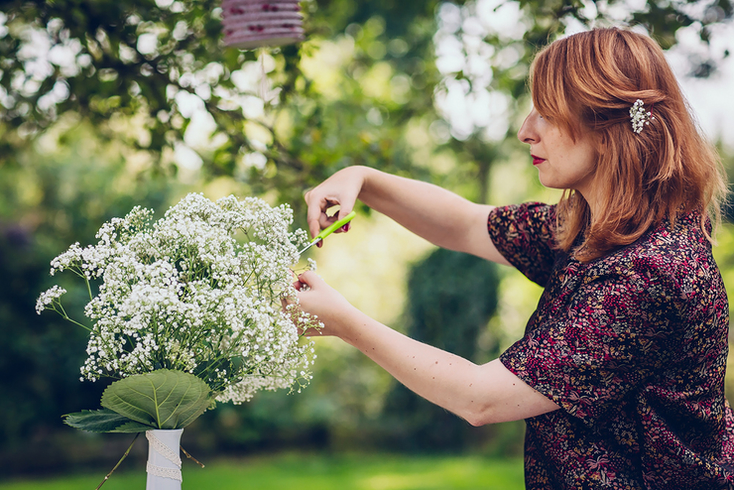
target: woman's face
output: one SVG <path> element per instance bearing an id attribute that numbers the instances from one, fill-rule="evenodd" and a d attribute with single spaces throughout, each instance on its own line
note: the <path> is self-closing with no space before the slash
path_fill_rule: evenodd
<path id="1" fill-rule="evenodd" d="M 590 202 L 591 185 L 596 167 L 596 154 L 589 135 L 585 133 L 578 136 L 575 142 L 567 132 L 559 127 L 552 124 L 545 119 L 533 108 L 518 132 L 518 137 L 521 141 L 530 145 L 530 152 L 533 159 L 533 165 L 538 169 L 540 182 L 546 187 L 562 189 L 574 189 L 582 194 L 586 200 Z"/>

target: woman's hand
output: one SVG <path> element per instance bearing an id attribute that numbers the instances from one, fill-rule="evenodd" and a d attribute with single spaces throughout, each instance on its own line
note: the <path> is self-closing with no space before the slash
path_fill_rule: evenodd
<path id="1" fill-rule="evenodd" d="M 358 198 L 364 182 L 362 167 L 355 166 L 344 169 L 336 173 L 316 187 L 306 193 L 304 197 L 308 207 L 307 218 L 310 233 L 313 238 L 323 229 L 329 226 L 340 218 L 345 216 L 353 210 L 355 203 Z M 327 210 L 335 206 L 340 206 L 339 212 L 331 216 L 327 215 Z M 335 232 L 348 231 L 351 224 L 347 224 Z M 323 241 L 316 245 L 322 246 Z"/>
<path id="2" fill-rule="evenodd" d="M 349 327 L 353 324 L 355 315 L 359 311 L 353 306 L 339 293 L 325 282 L 322 278 L 312 271 L 307 271 L 298 276 L 298 281 L 294 285 L 298 292 L 299 305 L 302 310 L 317 317 L 325 326 L 317 332 L 304 332 L 308 335 L 323 335 L 340 337 L 344 339 L 349 333 Z"/>

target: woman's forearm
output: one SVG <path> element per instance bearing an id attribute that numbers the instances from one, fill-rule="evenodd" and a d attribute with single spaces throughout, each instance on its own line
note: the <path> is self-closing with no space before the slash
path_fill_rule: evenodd
<path id="1" fill-rule="evenodd" d="M 318 317 L 324 326 L 316 334 L 338 337 L 357 348 L 415 393 L 463 418 L 474 425 L 521 419 L 538 415 L 558 408 L 553 402 L 524 383 L 496 360 L 483 365 L 477 365 L 463 358 L 412 339 L 376 321 L 357 309 L 313 271 L 307 271 L 298 276 L 298 301 L 302 310 Z"/>
<path id="2" fill-rule="evenodd" d="M 360 350 L 407 387 L 427 400 L 448 410 L 476 426 L 491 423 L 522 419 L 542 414 L 558 408 L 553 402 L 531 388 L 504 367 L 498 360 L 482 365 L 477 365 L 463 358 L 412 339 L 374 320 L 354 308 L 342 321 L 346 322 L 341 331 L 341 338 Z"/>
<path id="3" fill-rule="evenodd" d="M 473 254 L 496 262 L 507 263 L 494 246 L 487 231 L 486 222 L 491 206 L 473 203 L 451 192 L 429 183 L 409 179 L 389 174 L 368 167 L 359 167 L 354 170 L 360 172 L 363 183 L 358 198 L 371 208 L 390 217 L 407 229 L 436 245 L 445 248 Z"/>

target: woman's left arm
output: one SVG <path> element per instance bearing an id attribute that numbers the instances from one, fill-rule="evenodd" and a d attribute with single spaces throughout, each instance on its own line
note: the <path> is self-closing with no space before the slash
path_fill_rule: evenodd
<path id="1" fill-rule="evenodd" d="M 497 359 L 482 365 L 478 365 L 460 357 L 410 338 L 376 321 L 355 308 L 312 271 L 299 276 L 299 304 L 304 311 L 317 315 L 324 325 L 322 334 L 336 336 L 360 350 L 407 387 L 427 400 L 452 412 L 475 426 L 499 422 L 524 419 L 550 412 L 559 408 L 555 403 L 529 386 L 512 373 Z"/>

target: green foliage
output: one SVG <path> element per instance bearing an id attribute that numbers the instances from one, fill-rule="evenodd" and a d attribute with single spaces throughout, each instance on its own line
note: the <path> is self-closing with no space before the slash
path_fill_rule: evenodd
<path id="1" fill-rule="evenodd" d="M 460 69 L 439 71 L 436 66 L 436 32 L 444 7 L 456 4 L 434 0 L 423 2 L 316 0 L 304 3 L 307 40 L 303 45 L 244 52 L 222 46 L 220 3 L 216 0 L 137 1 L 127 0 L 13 0 L 4 2 L 0 14 L 0 93 L 0 161 L 12 161 L 12 154 L 51 127 L 64 114 L 77 113 L 104 135 L 151 155 L 152 171 L 170 174 L 179 171 L 171 156 L 175 148 L 190 147 L 203 162 L 203 177 L 231 176 L 247 185 L 253 196 L 275 190 L 281 202 L 300 203 L 300 193 L 347 164 L 364 164 L 428 179 L 434 172 L 407 133 L 412 123 L 431 133 L 430 147 L 450 146 L 452 152 L 470 158 L 462 163 L 483 187 L 488 177 L 486 156 L 499 139 L 486 140 L 478 127 L 470 135 L 446 134 L 446 125 L 435 109 L 434 96 L 452 83 L 460 81 L 466 94 L 487 89 L 521 100 L 527 89 L 524 78 L 534 52 L 557 36 L 571 23 L 584 25 L 618 23 L 642 24 L 665 48 L 674 44 L 677 29 L 693 28 L 704 43 L 709 41 L 714 27 L 732 17 L 731 0 L 718 0 L 701 9 L 698 2 L 650 1 L 638 10 L 630 10 L 623 1 L 583 3 L 576 0 L 496 2 L 493 13 L 516 5 L 521 14 L 519 37 L 508 34 L 509 28 L 483 33 L 481 52 L 496 53 L 482 60 L 491 65 L 490 82 L 477 80 L 466 61 L 476 48 L 476 39 L 460 47 Z M 714 71 L 717 59 L 711 55 L 692 60 L 693 71 L 702 76 Z M 507 134 L 524 107 L 513 102 L 509 110 Z M 460 1 L 464 18 L 476 16 L 477 3 Z M 459 26 L 451 34 L 461 43 L 475 35 Z M 271 84 L 263 94 L 256 75 L 265 70 Z M 465 154 L 462 145 L 467 136 L 477 139 L 477 148 Z M 262 113 L 246 109 L 244 100 L 264 106 Z M 136 120 L 135 131 L 120 127 L 121 122 Z M 310 72 L 306 62 L 321 57 L 321 62 Z M 484 187 L 474 191 L 478 200 L 485 200 Z M 323 76 L 333 80 L 324 87 Z M 209 121 L 204 129 L 197 122 Z"/>
<path id="2" fill-rule="evenodd" d="M 3 9 L 8 17 L 6 23 L 10 32 L 0 45 L 0 52 L 4 60 L 2 84 L 16 98 L 2 118 L 13 128 L 24 127 L 25 132 L 34 132 L 47 128 L 59 114 L 69 111 L 77 111 L 96 125 L 117 114 L 130 115 L 142 110 L 150 116 L 150 134 L 146 141 L 137 141 L 138 146 L 160 150 L 167 138 L 169 111 L 177 112 L 165 94 L 169 84 L 174 83 L 185 91 L 190 87 L 179 78 L 202 68 L 209 62 L 223 62 L 229 67 L 238 62 L 236 53 L 222 53 L 217 42 L 221 32 L 220 20 L 211 14 L 217 1 L 177 2 L 178 9 L 162 8 L 152 0 L 130 2 L 111 0 L 84 1 L 74 0 L 36 1 L 17 0 L 5 3 Z M 24 65 L 25 57 L 20 51 L 23 41 L 34 35 L 43 37 L 48 35 L 51 45 L 63 49 L 64 57 L 54 63 L 38 67 L 36 72 Z M 20 90 L 10 88 L 13 77 L 24 77 L 28 86 Z M 152 46 L 144 49 L 141 37 L 149 39 Z M 55 86 L 57 97 L 52 96 Z"/>
<path id="3" fill-rule="evenodd" d="M 109 385 L 102 395 L 101 402 L 102 406 L 141 424 L 158 429 L 177 429 L 185 427 L 202 414 L 211 404 L 211 390 L 207 384 L 199 378 L 191 374 L 175 370 L 161 369 L 148 373 L 124 378 Z"/>
<path id="4" fill-rule="evenodd" d="M 477 337 L 495 310 L 497 303 L 497 289 L 498 277 L 495 266 L 487 261 L 470 255 L 439 249 L 412 269 L 408 282 L 408 305 L 407 314 L 410 319 L 408 331 L 412 337 L 469 359 L 473 358 L 475 354 Z"/>
<path id="5" fill-rule="evenodd" d="M 128 418 L 109 409 L 102 409 L 91 411 L 87 410 L 70 414 L 64 415 L 64 422 L 71 427 L 89 432 L 107 433 L 108 432 L 134 432 L 132 433 L 143 432 L 152 429 L 153 427 L 135 422 L 133 422 Z"/>
<path id="6" fill-rule="evenodd" d="M 126 213 L 136 204 L 159 208 L 168 203 L 178 186 L 160 179 L 142 178 L 130 162 L 124 160 L 118 147 L 96 139 L 91 128 L 82 126 L 63 133 L 63 137 L 48 134 L 35 145 L 15 155 L 15 159 L 0 166 L 0 274 L 3 279 L 0 283 L 0 371 L 4 400 L 13 401 L 0 404 L 0 455 L 20 453 L 35 440 L 49 442 L 63 425 L 59 416 L 86 406 L 97 407 L 106 383 L 81 383 L 79 369 L 84 361 L 88 333 L 54 315 L 38 316 L 34 309 L 35 297 L 51 285 L 53 278 L 49 276 L 49 261 L 72 242 L 91 243 L 101 223 L 112 217 Z M 69 291 L 65 305 L 69 312 L 80 312 L 88 299 L 87 289 L 75 281 L 61 282 Z M 4 465 L 2 472 L 22 469 L 22 465 Z M 54 455 L 45 455 L 50 461 Z"/>
<path id="7" fill-rule="evenodd" d="M 497 303 L 498 274 L 494 265 L 483 259 L 465 254 L 439 249 L 412 269 L 408 282 L 407 335 L 426 343 L 468 359 L 477 357 L 477 341 L 495 310 Z M 397 383 L 388 395 L 384 408 L 386 440 L 389 446 L 407 450 L 434 451 L 454 451 L 468 448 L 482 433 L 454 415 L 420 398 L 402 385 Z M 493 358 L 498 353 L 489 353 Z"/>
<path id="8" fill-rule="evenodd" d="M 151 154 L 157 172 L 170 173 L 177 171 L 166 154 L 181 144 L 192 146 L 192 103 L 215 125 L 204 146 L 193 145 L 204 163 L 206 176 L 235 175 L 252 186 L 252 195 L 277 188 L 282 202 L 294 202 L 302 190 L 349 163 L 385 164 L 388 160 L 401 160 L 396 147 L 404 122 L 413 114 L 431 110 L 430 90 L 412 95 L 409 102 L 398 104 L 364 94 L 353 71 L 371 67 L 392 56 L 393 72 L 426 79 L 433 24 L 433 2 L 423 4 L 407 2 L 408 8 L 399 8 L 404 16 L 390 17 L 391 32 L 413 43 L 388 52 L 384 23 L 369 3 L 335 2 L 306 2 L 308 34 L 316 43 L 266 50 L 273 66 L 267 73 L 277 92 L 262 94 L 257 84 L 241 81 L 248 73 L 260 71 L 257 52 L 226 49 L 221 44 L 221 11 L 218 0 L 159 2 L 57 0 L 53 2 L 18 0 L 4 3 L 5 26 L 0 26 L 0 99 L 7 110 L 0 112 L 0 133 L 4 133 L 2 155 L 9 155 L 51 126 L 61 114 L 76 112 L 105 135 Z M 365 25 L 359 29 L 358 51 L 343 84 L 345 96 L 319 92 L 301 70 L 300 58 L 318 49 L 319 39 L 331 38 L 359 19 Z M 248 115 L 237 100 L 263 100 L 275 94 L 276 100 L 265 103 L 265 117 Z M 268 163 L 262 167 L 243 165 L 242 160 L 254 153 L 265 155 Z M 140 130 L 122 132 L 113 123 L 135 117 Z M 33 40 L 56 50 L 50 61 L 30 47 Z M 372 108 L 383 115 L 384 126 L 366 122 L 363 115 Z M 278 122 L 289 119 L 285 131 Z M 422 81 L 424 87 L 436 81 Z"/>

